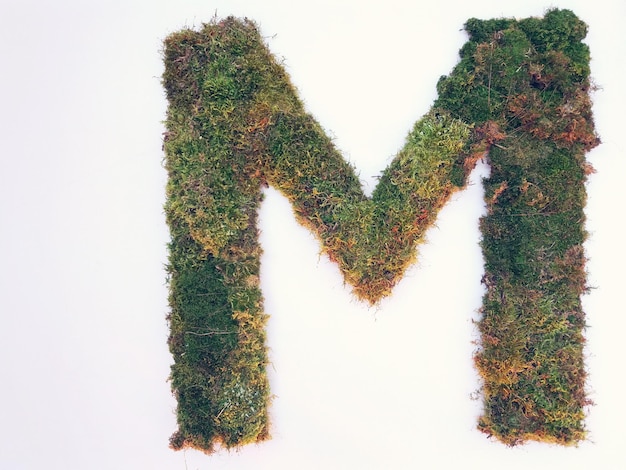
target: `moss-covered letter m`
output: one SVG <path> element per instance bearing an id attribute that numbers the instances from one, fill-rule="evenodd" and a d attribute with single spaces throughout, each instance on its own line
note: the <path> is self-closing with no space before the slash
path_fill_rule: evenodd
<path id="1" fill-rule="evenodd" d="M 551 10 L 541 19 L 469 20 L 465 26 L 470 38 L 462 49 L 460 63 L 438 83 L 439 96 L 430 112 L 415 124 L 401 150 L 383 173 L 372 197 L 365 196 L 353 169 L 341 156 L 315 120 L 305 111 L 284 71 L 268 51 L 253 22 L 231 18 L 205 25 L 200 31 L 183 30 L 165 39 L 163 82 L 169 102 L 165 138 L 166 165 L 169 175 L 166 212 L 171 234 L 169 266 L 170 284 L 170 348 L 174 358 L 170 380 L 178 403 L 178 429 L 170 441 L 174 449 L 190 446 L 210 452 L 216 443 L 231 447 L 268 438 L 267 406 L 270 393 L 266 375 L 265 316 L 259 282 L 259 247 L 256 224 L 262 186 L 273 185 L 291 201 L 297 220 L 316 235 L 323 250 L 338 266 L 357 297 L 372 304 L 389 293 L 416 256 L 416 245 L 452 193 L 463 186 L 477 159 L 488 154 L 492 175 L 485 182 L 488 213 L 481 221 L 486 288 L 480 329 L 483 341 L 475 361 L 483 379 L 484 411 L 478 428 L 512 445 L 527 438 L 568 444 L 583 439 L 584 376 L 582 349 L 584 320 L 579 298 L 585 287 L 583 243 L 585 152 L 596 145 L 589 98 L 589 51 L 582 42 L 587 26 L 568 10 Z"/>

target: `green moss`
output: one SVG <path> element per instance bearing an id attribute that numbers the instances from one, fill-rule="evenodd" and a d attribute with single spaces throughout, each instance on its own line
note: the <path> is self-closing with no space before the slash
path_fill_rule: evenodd
<path id="1" fill-rule="evenodd" d="M 430 111 L 408 133 L 404 146 L 383 173 L 371 198 L 364 195 L 355 171 L 342 157 L 316 121 L 305 110 L 282 67 L 273 59 L 252 22 L 230 18 L 205 25 L 200 31 L 183 30 L 165 39 L 163 83 L 169 102 L 164 145 L 169 176 L 166 210 L 172 236 L 170 251 L 170 346 L 174 359 L 171 378 L 178 405 L 178 430 L 171 439 L 172 448 L 195 447 L 211 453 L 217 443 L 230 447 L 268 438 L 265 317 L 259 282 L 259 256 L 256 221 L 262 186 L 271 184 L 289 198 L 298 221 L 315 233 L 324 252 L 336 263 L 359 299 L 373 304 L 389 293 L 416 256 L 416 247 L 451 194 L 463 186 L 475 162 L 488 151 L 492 172 L 485 184 L 488 215 L 481 220 L 487 292 L 479 325 L 483 340 L 475 361 L 484 381 L 485 412 L 479 428 L 510 444 L 530 439 L 572 444 L 584 436 L 582 409 L 585 403 L 582 351 L 584 319 L 579 298 L 585 287 L 583 244 L 585 151 L 597 144 L 588 94 L 588 50 L 581 42 L 587 27 L 568 10 L 551 10 L 544 19 L 467 21 L 470 37 L 453 72 L 438 82 L 439 97 Z"/>

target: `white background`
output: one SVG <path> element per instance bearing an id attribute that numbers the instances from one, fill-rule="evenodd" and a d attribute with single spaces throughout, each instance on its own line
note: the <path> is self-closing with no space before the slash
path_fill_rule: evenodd
<path id="1" fill-rule="evenodd" d="M 111 2 L 2 0 L 0 18 L 0 470 L 41 469 L 442 469 L 626 469 L 623 441 L 626 416 L 623 398 L 625 308 L 623 302 L 623 205 L 625 201 L 623 124 L 625 43 L 621 34 L 626 11 L 623 1 L 388 1 L 330 0 L 301 3 L 291 0 L 116 1 Z M 353 299 L 334 266 L 322 257 L 312 236 L 294 222 L 287 202 L 270 190 L 261 211 L 264 250 L 262 282 L 269 315 L 270 380 L 275 397 L 271 409 L 273 440 L 263 444 L 208 456 L 195 451 L 173 452 L 166 445 L 175 427 L 174 402 L 167 381 L 171 359 L 166 344 L 167 289 L 165 282 L 167 230 L 162 209 L 166 176 L 162 163 L 161 141 L 166 104 L 160 81 L 162 40 L 171 32 L 230 14 L 247 16 L 259 23 L 273 52 L 283 59 L 303 100 L 359 171 L 368 192 L 399 147 L 411 126 L 432 105 L 438 76 L 449 73 L 466 38 L 460 30 L 468 18 L 541 15 L 550 6 L 570 8 L 590 26 L 593 77 L 602 90 L 594 94 L 596 124 L 604 143 L 588 155 L 598 172 L 590 178 L 587 211 L 589 278 L 595 289 L 583 299 L 589 322 L 587 350 L 588 394 L 596 403 L 587 416 L 590 440 L 573 449 L 536 444 L 511 449 L 489 439 L 474 428 L 481 408 L 474 393 L 480 386 L 472 364 L 482 268 L 477 221 L 483 209 L 479 170 L 472 185 L 444 209 L 416 264 L 381 307 L 371 310 Z"/>

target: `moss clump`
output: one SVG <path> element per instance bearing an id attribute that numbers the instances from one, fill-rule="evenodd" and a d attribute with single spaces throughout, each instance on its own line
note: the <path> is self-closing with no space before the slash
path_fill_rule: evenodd
<path id="1" fill-rule="evenodd" d="M 481 325 L 483 348 L 475 360 L 485 380 L 486 413 L 479 426 L 509 443 L 528 438 L 571 443 L 581 438 L 582 376 L 582 314 L 578 300 L 584 286 L 581 219 L 584 200 L 584 152 L 596 143 L 590 111 L 585 49 L 578 46 L 583 29 L 570 12 L 553 10 L 544 19 L 467 21 L 471 39 L 463 48 L 459 65 L 438 83 L 440 96 L 432 110 L 415 124 L 401 150 L 383 174 L 371 198 L 364 195 L 353 168 L 342 158 L 316 121 L 306 113 L 282 67 L 271 56 L 252 21 L 230 18 L 205 25 L 200 31 L 183 30 L 165 39 L 163 82 L 169 103 L 164 144 L 168 174 L 166 213 L 172 236 L 170 248 L 170 348 L 174 358 L 171 384 L 178 401 L 178 430 L 170 440 L 173 448 L 190 446 L 211 452 L 217 442 L 229 447 L 268 438 L 265 321 L 259 284 L 259 256 L 256 221 L 262 186 L 272 184 L 291 201 L 297 219 L 317 236 L 325 253 L 338 265 L 357 297 L 372 304 L 389 294 L 415 256 L 417 244 L 451 194 L 464 185 L 472 166 L 486 152 L 490 152 L 492 174 L 486 185 L 490 214 L 482 221 L 488 290 Z M 558 31 L 565 23 L 571 30 L 566 41 Z"/>
<path id="2" fill-rule="evenodd" d="M 581 42 L 587 31 L 587 26 L 569 10 L 551 10 L 542 19 L 467 21 L 470 41 L 463 49 L 460 63 L 453 74 L 440 80 L 438 105 L 450 110 L 452 115 L 470 123 L 490 119 L 499 133 L 489 154 L 492 175 L 485 181 L 488 214 L 481 220 L 482 244 L 485 260 L 484 282 L 487 288 L 479 328 L 482 335 L 482 346 L 476 357 L 476 365 L 483 378 L 485 407 L 478 428 L 511 445 L 531 439 L 570 445 L 584 438 L 583 407 L 589 404 L 584 392 L 583 342 L 584 316 L 579 299 L 585 288 L 584 228 L 585 179 L 590 170 L 584 159 L 585 153 L 599 143 L 594 131 L 589 94 L 589 49 Z"/>

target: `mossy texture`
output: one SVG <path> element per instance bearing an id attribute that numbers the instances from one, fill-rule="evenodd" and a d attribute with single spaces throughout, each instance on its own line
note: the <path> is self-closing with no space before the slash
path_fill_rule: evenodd
<path id="1" fill-rule="evenodd" d="M 489 214 L 481 221 L 487 287 L 480 329 L 484 341 L 475 361 L 484 379 L 485 411 L 479 427 L 508 443 L 531 439 L 570 443 L 583 438 L 582 408 L 586 403 L 583 387 L 581 294 L 585 288 L 583 242 L 584 152 L 596 144 L 588 95 L 589 52 L 581 42 L 587 27 L 567 10 L 551 10 L 544 19 L 467 21 L 470 38 L 454 71 L 438 83 L 439 97 L 432 110 L 414 125 L 403 147 L 383 174 L 371 198 L 364 195 L 354 169 L 343 159 L 319 125 L 305 110 L 282 67 L 272 57 L 253 22 L 231 18 L 204 25 L 200 31 L 182 30 L 165 39 L 163 82 L 169 103 L 164 144 L 168 174 L 166 213 L 171 233 L 170 256 L 170 349 L 175 359 L 170 380 L 178 402 L 178 430 L 171 439 L 172 448 L 194 447 L 211 453 L 217 443 L 229 448 L 269 437 L 267 411 L 270 394 L 266 375 L 265 316 L 259 282 L 259 248 L 256 224 L 262 186 L 273 185 L 291 201 L 297 220 L 317 235 L 323 252 L 336 262 L 358 298 L 372 304 L 389 294 L 416 256 L 416 246 L 451 194 L 463 186 L 476 160 L 488 152 L 493 172 L 485 184 Z"/>
<path id="2" fill-rule="evenodd" d="M 584 242 L 586 235 L 584 230 L 585 178 L 592 169 L 585 161 L 585 153 L 599 143 L 593 125 L 589 95 L 589 49 L 581 41 L 587 33 L 587 26 L 569 10 L 551 10 L 542 19 L 470 21 L 465 25 L 471 39 L 461 51 L 461 61 L 449 77 L 443 77 L 438 84 L 440 96 L 436 104 L 449 110 L 453 116 L 476 124 L 492 143 L 489 155 L 491 174 L 485 182 L 487 213 L 480 223 L 485 264 L 484 282 L 486 289 L 480 323 L 481 347 L 474 360 L 483 379 L 484 413 L 479 422 L 479 429 L 511 445 L 530 439 L 571 445 L 584 438 L 584 407 L 589 404 L 584 388 L 583 348 L 585 323 L 580 298 L 586 289 Z"/>

